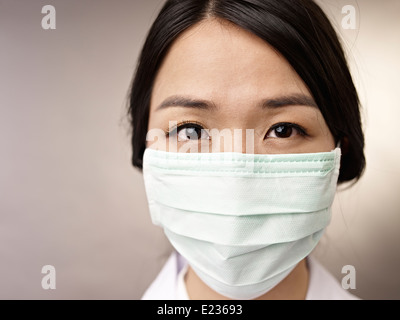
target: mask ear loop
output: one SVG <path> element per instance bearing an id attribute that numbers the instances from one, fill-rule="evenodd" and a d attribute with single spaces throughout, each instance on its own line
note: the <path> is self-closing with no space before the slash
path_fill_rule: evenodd
<path id="1" fill-rule="evenodd" d="M 335 149 L 333 150 L 332 151 L 336 150 L 338 147 L 341 151 L 341 140 L 339 140 L 336 145 Z"/>

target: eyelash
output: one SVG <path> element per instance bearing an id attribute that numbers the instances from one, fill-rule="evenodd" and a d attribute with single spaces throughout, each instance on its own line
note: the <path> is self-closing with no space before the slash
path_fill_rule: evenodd
<path id="1" fill-rule="evenodd" d="M 266 136 L 267 136 L 269 132 L 278 128 L 278 127 L 285 126 L 296 129 L 301 136 L 308 136 L 307 130 L 303 127 L 298 124 L 294 123 L 286 122 L 283 122 L 275 124 L 269 128 L 266 134 Z"/>
<path id="2" fill-rule="evenodd" d="M 198 129 L 204 129 L 204 127 L 200 122 L 194 121 L 186 121 L 186 120 L 181 122 L 176 125 L 171 129 L 168 131 L 166 131 L 166 136 L 168 137 L 172 135 L 176 134 L 181 130 L 188 127 L 194 127 Z M 298 124 L 294 123 L 285 122 L 281 122 L 276 124 L 275 124 L 269 128 L 265 136 L 266 136 L 272 131 L 282 126 L 287 126 L 287 127 L 296 129 L 301 136 L 308 136 L 307 130 L 303 127 Z"/>
<path id="3" fill-rule="evenodd" d="M 177 134 L 180 130 L 189 127 L 194 127 L 201 130 L 202 129 L 204 129 L 204 125 L 199 122 L 195 121 L 190 121 L 186 120 L 179 123 L 173 127 L 168 131 L 166 131 L 166 136 L 168 137 L 171 135 Z"/>

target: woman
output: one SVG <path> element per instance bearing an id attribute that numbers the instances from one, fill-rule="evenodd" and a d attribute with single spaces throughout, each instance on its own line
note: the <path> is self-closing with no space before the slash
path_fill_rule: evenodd
<path id="1" fill-rule="evenodd" d="M 143 299 L 353 299 L 318 262 L 309 257 L 329 223 L 331 208 L 337 184 L 359 179 L 365 167 L 364 139 L 361 125 L 358 96 L 337 36 L 323 11 L 311 0 L 175 0 L 166 2 L 149 33 L 141 54 L 131 90 L 129 111 L 132 127 L 133 165 L 143 171 L 152 222 L 160 225 L 176 250 L 145 294 Z"/>

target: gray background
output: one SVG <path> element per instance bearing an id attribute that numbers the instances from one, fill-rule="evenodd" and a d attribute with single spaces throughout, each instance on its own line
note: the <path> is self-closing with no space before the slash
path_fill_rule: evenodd
<path id="1" fill-rule="evenodd" d="M 164 263 L 171 249 L 161 230 L 151 224 L 141 174 L 130 166 L 129 127 L 125 118 L 127 93 L 140 49 L 147 32 L 163 3 L 159 0 L 134 1 L 130 0 L 109 1 L 103 0 L 0 0 L 0 299 L 139 299 Z M 400 67 L 399 56 L 400 2 L 396 0 L 365 0 L 353 1 L 321 0 L 320 2 L 342 36 L 356 84 L 364 107 L 363 118 L 366 135 L 368 168 L 362 180 L 351 189 L 339 192 L 335 198 L 333 220 L 314 254 L 340 281 L 342 266 L 355 265 L 357 289 L 351 292 L 366 299 L 400 299 L 400 234 L 400 146 L 398 122 L 400 111 L 398 100 Z M 341 29 L 342 7 L 349 4 L 357 9 L 357 30 Z M 43 30 L 41 8 L 48 3 L 56 7 L 57 30 Z M 48 264 L 56 267 L 56 290 L 42 290 L 41 267 Z"/>

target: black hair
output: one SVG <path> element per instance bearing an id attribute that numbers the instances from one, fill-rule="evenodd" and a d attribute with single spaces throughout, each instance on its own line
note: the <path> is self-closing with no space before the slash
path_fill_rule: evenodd
<path id="1" fill-rule="evenodd" d="M 128 114 L 132 130 L 132 163 L 135 168 L 142 169 L 142 161 L 146 143 L 151 95 L 154 81 L 168 50 L 177 38 L 190 27 L 207 18 L 217 18 L 226 20 L 252 33 L 265 41 L 273 47 L 287 60 L 302 79 L 309 89 L 323 116 L 336 142 L 341 142 L 342 150 L 342 157 L 339 182 L 349 181 L 360 178 L 365 168 L 364 137 L 361 123 L 359 98 L 351 76 L 344 52 L 337 35 L 326 15 L 313 0 L 167 0 L 149 31 L 140 55 L 135 75 L 131 84 Z"/>

